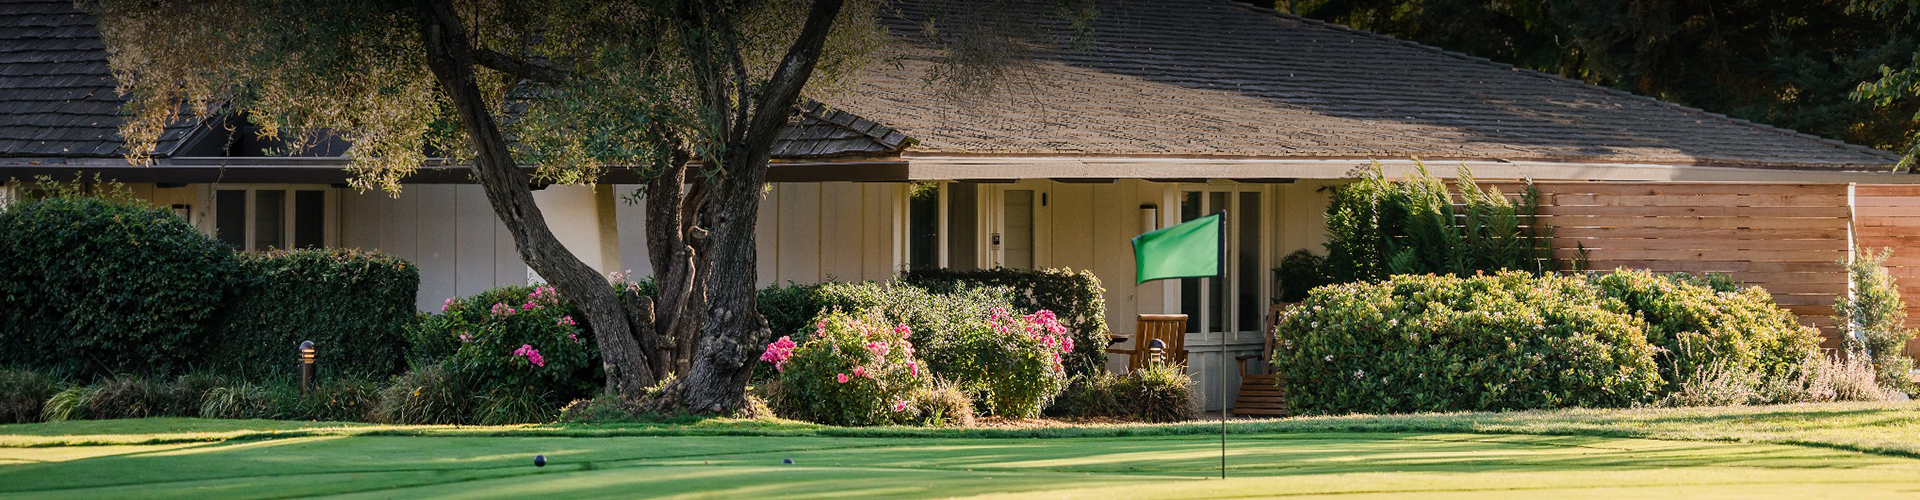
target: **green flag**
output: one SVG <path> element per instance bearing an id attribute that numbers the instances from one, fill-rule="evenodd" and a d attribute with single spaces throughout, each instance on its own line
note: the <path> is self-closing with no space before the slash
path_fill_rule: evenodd
<path id="1" fill-rule="evenodd" d="M 1132 240 L 1136 261 L 1137 283 L 1166 278 L 1205 277 L 1224 276 L 1224 211 L 1177 225 L 1139 235 Z"/>

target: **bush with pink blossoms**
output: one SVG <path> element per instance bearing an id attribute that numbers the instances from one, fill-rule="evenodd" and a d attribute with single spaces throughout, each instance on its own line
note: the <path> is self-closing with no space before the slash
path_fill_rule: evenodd
<path id="1" fill-rule="evenodd" d="M 782 416 L 833 425 L 876 425 L 925 423 L 929 414 L 917 405 L 913 397 L 932 385 L 932 376 L 915 356 L 911 330 L 903 325 L 889 324 L 876 308 L 859 314 L 830 311 L 819 316 L 812 331 L 799 341 L 784 337 L 767 346 L 760 359 L 779 367 L 777 382 L 780 386 L 774 406 Z"/>
<path id="2" fill-rule="evenodd" d="M 550 287 L 499 287 L 471 297 L 448 299 L 441 314 L 425 315 L 410 336 L 414 343 L 415 369 L 438 364 L 477 392 L 483 407 L 493 400 L 516 407 L 531 407 L 536 399 L 553 411 L 566 402 L 593 394 L 603 381 L 595 347 L 583 319 Z M 530 414 L 539 412 L 517 411 L 513 414 Z"/>
<path id="3" fill-rule="evenodd" d="M 965 323 L 954 332 L 947 333 L 950 349 L 939 356 L 941 362 L 931 366 L 937 374 L 957 383 L 983 405 L 989 415 L 1008 418 L 1034 418 L 1067 386 L 1068 378 L 1064 364 L 1065 356 L 1075 351 L 1075 341 L 1067 328 L 1047 309 L 1023 316 L 997 307 L 979 321 Z"/>

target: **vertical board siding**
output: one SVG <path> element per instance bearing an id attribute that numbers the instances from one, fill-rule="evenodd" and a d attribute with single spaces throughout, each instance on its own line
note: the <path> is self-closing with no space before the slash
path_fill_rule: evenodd
<path id="1" fill-rule="evenodd" d="M 1558 259 L 1573 260 L 1584 247 L 1590 269 L 1630 268 L 1663 272 L 1722 273 L 1741 283 L 1765 287 L 1781 306 L 1800 316 L 1802 323 L 1821 328 L 1825 347 L 1837 347 L 1839 338 L 1831 319 L 1835 298 L 1848 292 L 1847 278 L 1838 263 L 1849 255 L 1847 234 L 1850 217 L 1847 184 L 1814 184 L 1572 182 L 1540 182 L 1542 221 L 1554 227 L 1553 251 Z M 1509 196 L 1518 196 L 1525 186 L 1509 182 L 1482 182 L 1483 187 L 1496 186 Z"/>
<path id="2" fill-rule="evenodd" d="M 1920 328 L 1920 252 L 1909 250 L 1920 246 L 1920 186 L 1906 185 L 1859 185 L 1855 187 L 1854 208 L 1854 233 L 1857 244 L 1862 251 L 1877 252 L 1884 248 L 1893 248 L 1893 253 L 1886 263 L 1897 284 L 1906 305 L 1907 328 Z M 1908 345 L 1908 355 L 1920 356 L 1920 339 Z"/>

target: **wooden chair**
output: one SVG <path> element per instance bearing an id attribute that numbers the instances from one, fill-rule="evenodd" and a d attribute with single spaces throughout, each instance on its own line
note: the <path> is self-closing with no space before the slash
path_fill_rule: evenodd
<path id="1" fill-rule="evenodd" d="M 1168 362 L 1186 366 L 1188 354 L 1184 344 L 1188 316 L 1183 314 L 1139 314 L 1136 331 L 1132 336 L 1116 336 L 1117 341 L 1133 340 L 1132 348 L 1118 349 L 1108 348 L 1107 352 L 1113 354 L 1123 354 L 1128 356 L 1128 372 L 1135 371 L 1146 364 L 1150 355 L 1150 347 L 1154 340 L 1160 340 L 1164 345 L 1161 356 Z"/>
<path id="2" fill-rule="evenodd" d="M 1282 313 L 1295 303 L 1276 303 L 1270 309 L 1267 318 L 1261 355 L 1243 355 L 1236 358 L 1240 366 L 1242 382 L 1232 411 L 1237 415 L 1282 416 L 1287 414 L 1283 393 L 1279 391 L 1276 371 L 1271 363 L 1277 333 L 1275 328 Z M 1254 371 L 1258 366 L 1259 372 Z"/>

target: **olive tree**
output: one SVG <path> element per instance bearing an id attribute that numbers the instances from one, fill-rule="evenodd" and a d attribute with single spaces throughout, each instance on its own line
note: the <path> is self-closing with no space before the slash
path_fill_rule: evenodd
<path id="1" fill-rule="evenodd" d="M 755 311 L 755 220 L 774 143 L 804 94 L 843 89 L 888 38 L 877 17 L 893 7 L 883 0 L 257 0 L 218 1 L 82 0 L 81 7 L 95 14 L 131 118 L 121 130 L 138 164 L 169 122 L 220 115 L 245 116 L 265 134 L 297 138 L 329 133 L 346 140 L 353 186 L 399 193 L 402 179 L 433 157 L 466 163 L 527 264 L 584 312 L 604 358 L 608 389 L 633 398 L 672 372 L 678 374 L 660 399 L 677 411 L 720 412 L 739 407 L 755 350 L 768 336 L 766 321 Z M 532 183 L 593 183 L 611 169 L 632 169 L 642 175 L 648 248 L 659 287 L 657 298 L 616 296 L 605 280 L 557 241 L 530 192 Z M 1039 26 L 1020 0 L 929 1 L 929 39 L 949 54 L 929 81 L 953 80 L 975 93 L 1028 45 L 1020 40 Z"/>

